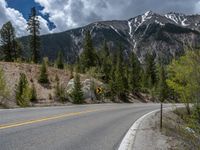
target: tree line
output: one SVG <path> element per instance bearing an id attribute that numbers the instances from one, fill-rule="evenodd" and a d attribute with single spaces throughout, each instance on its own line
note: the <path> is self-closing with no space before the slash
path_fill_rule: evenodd
<path id="1" fill-rule="evenodd" d="M 17 39 L 16 36 L 16 32 L 11 22 L 9 21 L 3 25 L 0 31 L 0 55 L 1 53 L 0 59 L 8 62 L 12 62 L 14 61 L 21 60 L 25 59 L 23 54 L 22 53 L 22 47 L 20 43 Z M 29 19 L 27 25 L 27 31 L 28 31 L 30 35 L 29 45 L 31 50 L 31 54 L 30 59 L 33 63 L 38 63 L 40 58 L 39 49 L 40 45 L 40 41 L 39 37 L 40 33 L 40 24 L 35 7 L 33 7 L 29 16 Z"/>
<path id="2" fill-rule="evenodd" d="M 136 95 L 141 92 L 145 91 L 151 93 L 155 93 L 155 99 L 157 95 L 160 99 L 167 99 L 169 95 L 167 91 L 168 87 L 166 83 L 165 66 L 161 63 L 156 63 L 155 56 L 149 53 L 146 54 L 145 59 L 145 64 L 141 64 L 134 52 L 131 52 L 129 58 L 125 57 L 123 45 L 119 44 L 116 52 L 112 52 L 108 45 L 106 41 L 103 42 L 101 50 L 97 51 L 94 49 L 91 35 L 88 30 L 85 35 L 84 45 L 83 47 L 84 51 L 77 57 L 76 68 L 79 73 L 85 73 L 93 71 L 94 74 L 98 74 L 98 78 L 103 82 L 109 86 L 107 90 L 106 95 L 114 101 L 119 99 L 125 102 L 129 102 L 128 96 L 131 93 Z"/>

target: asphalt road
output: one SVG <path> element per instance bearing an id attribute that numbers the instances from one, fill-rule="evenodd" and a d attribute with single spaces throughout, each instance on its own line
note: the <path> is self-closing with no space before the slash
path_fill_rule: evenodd
<path id="1" fill-rule="evenodd" d="M 0 150 L 112 150 L 117 149 L 124 136 L 133 123 L 140 117 L 145 114 L 151 111 L 159 108 L 160 104 L 101 104 L 97 105 L 89 105 L 71 106 L 59 107 L 39 108 L 17 109 L 6 110 L 0 109 Z"/>

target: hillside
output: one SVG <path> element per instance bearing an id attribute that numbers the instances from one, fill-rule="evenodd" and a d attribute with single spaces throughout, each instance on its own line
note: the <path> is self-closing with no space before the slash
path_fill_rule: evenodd
<path id="1" fill-rule="evenodd" d="M 124 56 L 128 57 L 131 51 L 134 51 L 141 62 L 144 62 L 144 57 L 148 51 L 149 51 L 158 58 L 160 57 L 167 64 L 172 58 L 177 57 L 183 54 L 188 47 L 193 48 L 199 47 L 200 39 L 200 15 L 187 15 L 176 13 L 169 13 L 165 15 L 162 15 L 149 11 L 148 12 L 130 19 L 126 20 L 101 21 L 89 24 L 89 25 L 75 29 L 70 30 L 60 33 L 50 34 L 41 36 L 41 46 L 40 50 L 42 57 L 46 56 L 51 60 L 55 60 L 58 51 L 62 50 L 66 62 L 75 62 L 78 55 L 82 52 L 83 42 L 84 36 L 86 31 L 90 30 L 93 40 L 93 44 L 97 51 L 101 50 L 102 44 L 105 39 L 108 42 L 110 50 L 112 53 L 116 51 L 119 43 L 123 46 L 124 52 Z M 24 52 L 25 55 L 29 55 L 29 48 L 28 44 L 29 37 L 23 37 L 19 39 L 22 43 Z"/>
<path id="2" fill-rule="evenodd" d="M 8 86 L 11 97 L 12 98 L 8 101 L 8 105 L 14 106 L 16 105 L 15 98 L 15 91 L 16 85 L 18 82 L 20 75 L 20 73 L 25 73 L 27 77 L 29 84 L 34 83 L 37 92 L 38 100 L 39 103 L 52 103 L 55 101 L 52 99 L 50 99 L 50 94 L 53 98 L 54 92 L 55 81 L 56 73 L 59 77 L 61 85 L 62 84 L 67 85 L 70 79 L 70 76 L 68 71 L 61 70 L 49 67 L 48 69 L 48 73 L 50 82 L 50 84 L 48 87 L 42 86 L 42 85 L 38 83 L 39 70 L 40 66 L 38 65 L 22 64 L 16 63 L 0 62 L 0 67 L 3 68 L 7 85 L 7 88 Z"/>
<path id="3" fill-rule="evenodd" d="M 17 107 L 15 95 L 16 87 L 19 81 L 20 73 L 24 73 L 26 76 L 29 83 L 30 88 L 33 83 L 35 87 L 37 95 L 37 102 L 35 103 L 31 103 L 32 106 L 46 106 L 65 105 L 72 104 L 74 100 L 72 100 L 69 95 L 68 98 L 64 103 L 57 100 L 55 97 L 56 75 L 58 76 L 60 84 L 64 87 L 65 92 L 69 94 L 73 88 L 74 80 L 70 78 L 71 74 L 69 70 L 69 69 L 62 70 L 52 67 L 48 67 L 48 78 L 50 82 L 49 84 L 45 85 L 38 83 L 38 79 L 40 72 L 40 65 L 20 63 L 0 62 L 0 68 L 2 68 L 4 73 L 7 87 L 9 91 L 10 95 L 8 99 L 4 100 L 0 98 L 0 108 L 2 104 L 10 108 L 14 108 Z M 100 81 L 86 74 L 81 74 L 80 79 L 81 77 L 82 88 L 84 96 L 84 103 L 89 103 L 87 104 L 96 103 L 108 103 L 112 102 L 111 100 L 106 98 L 97 96 L 95 92 L 98 87 L 105 88 L 105 93 L 106 91 L 106 85 L 104 84 Z M 130 94 L 129 97 L 129 102 L 133 103 L 150 102 L 152 97 L 148 95 L 140 93 L 137 94 L 139 95 L 134 95 Z M 124 101 L 118 100 L 113 101 L 119 103 L 123 102 Z M 91 87 L 91 85 L 93 87 L 93 91 Z"/>

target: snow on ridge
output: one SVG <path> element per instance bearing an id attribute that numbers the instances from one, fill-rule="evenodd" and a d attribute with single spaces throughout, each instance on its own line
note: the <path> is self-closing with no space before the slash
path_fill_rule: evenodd
<path id="1" fill-rule="evenodd" d="M 134 46 L 134 50 L 136 48 L 137 44 L 136 40 L 134 38 L 133 40 Z"/>
<path id="2" fill-rule="evenodd" d="M 175 14 L 166 14 L 165 17 L 173 21 L 177 24 L 179 24 L 178 21 L 178 20 Z"/>
<path id="3" fill-rule="evenodd" d="M 146 21 L 152 18 L 152 13 L 153 12 L 149 11 L 147 12 L 143 15 L 141 16 L 141 20 L 138 24 L 137 26 L 136 24 L 136 28 L 135 31 Z M 137 18 L 137 20 L 138 20 L 138 19 Z"/>
<path id="4" fill-rule="evenodd" d="M 188 26 L 190 25 L 185 23 L 187 20 L 188 19 L 184 17 L 186 16 L 182 14 L 178 14 L 178 17 L 177 15 L 173 13 L 174 14 L 166 14 L 165 17 L 171 20 L 177 24 L 179 24 L 183 26 Z"/>
<path id="5" fill-rule="evenodd" d="M 121 35 L 118 30 L 111 25 L 109 26 L 117 33 L 121 36 Z"/>
<path id="6" fill-rule="evenodd" d="M 157 20 L 155 20 L 155 23 L 160 24 L 162 26 L 166 25 L 162 23 Z"/>
<path id="7" fill-rule="evenodd" d="M 188 20 L 186 18 L 181 21 L 182 26 L 189 26 L 189 24 L 184 23 Z"/>
<path id="8" fill-rule="evenodd" d="M 129 30 L 129 34 L 131 38 L 133 37 L 132 32 L 133 28 L 132 30 L 132 21 L 128 21 Z"/>

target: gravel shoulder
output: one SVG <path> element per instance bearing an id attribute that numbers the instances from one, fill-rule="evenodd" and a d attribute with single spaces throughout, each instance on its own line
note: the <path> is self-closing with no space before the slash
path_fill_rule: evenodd
<path id="1" fill-rule="evenodd" d="M 200 146 L 200 135 L 198 135 L 194 133 L 190 130 L 189 131 L 187 125 L 174 111 L 170 111 L 168 108 L 168 110 L 164 110 L 163 115 L 163 128 L 161 132 L 160 127 L 160 111 L 157 112 L 142 120 L 142 121 L 137 131 L 133 147 L 134 150 L 142 150 L 146 149 L 151 150 L 187 150 L 189 149 L 194 150 L 198 150 L 200 149 L 199 144 Z"/>

